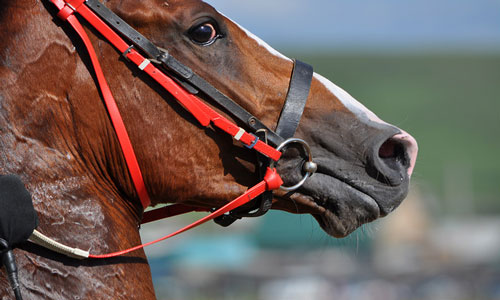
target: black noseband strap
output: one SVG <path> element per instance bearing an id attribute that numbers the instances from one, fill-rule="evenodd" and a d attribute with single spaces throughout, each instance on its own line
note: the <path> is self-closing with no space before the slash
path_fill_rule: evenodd
<path id="1" fill-rule="evenodd" d="M 287 96 L 284 104 L 274 133 L 284 141 L 293 137 L 298 126 L 306 104 L 312 82 L 313 72 L 313 67 L 298 60 L 294 60 L 294 65 L 289 85 Z M 228 226 L 237 220 L 243 217 L 257 217 L 266 213 L 272 207 L 273 191 L 267 191 L 246 206 L 235 209 L 228 214 L 218 217 L 213 221 L 222 226 Z M 270 163 L 270 159 L 258 154 L 258 165 L 261 178 L 263 177 L 266 170 Z"/>
<path id="2" fill-rule="evenodd" d="M 313 68 L 309 65 L 298 60 L 295 60 L 288 92 L 275 132 L 280 136 L 286 140 L 287 139 L 293 137 L 299 124 L 309 93 L 311 85 L 313 73 Z"/>

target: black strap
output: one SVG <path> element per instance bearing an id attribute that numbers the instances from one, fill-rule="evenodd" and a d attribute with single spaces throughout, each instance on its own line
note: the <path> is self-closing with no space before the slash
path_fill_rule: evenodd
<path id="1" fill-rule="evenodd" d="M 309 65 L 298 60 L 295 60 L 287 96 L 276 128 L 276 132 L 282 140 L 293 137 L 300 121 L 309 94 L 313 73 L 313 68 Z M 267 191 L 259 197 L 255 199 L 247 205 L 236 209 L 213 220 L 218 224 L 224 227 L 229 226 L 237 220 L 246 217 L 255 217 L 262 216 L 272 208 L 273 191 Z M 260 174 L 260 178 L 264 178 L 263 177 L 267 168 L 270 164 L 270 160 L 262 155 L 258 154 L 258 167 Z M 258 136 L 262 139 L 266 137 Z"/>
<path id="2" fill-rule="evenodd" d="M 126 38 L 153 59 L 160 61 L 165 68 L 175 75 L 175 78 L 190 92 L 194 94 L 199 90 L 214 100 L 219 105 L 255 132 L 259 130 L 266 130 L 268 133 L 268 140 L 272 145 L 277 146 L 285 140 L 279 136 L 266 126 L 258 119 L 221 92 L 201 77 L 194 73 L 191 68 L 187 67 L 172 56 L 166 51 L 160 49 L 124 21 L 105 6 L 96 0 L 86 0 L 86 5 L 110 26 Z"/>
<path id="3" fill-rule="evenodd" d="M 120 33 L 135 44 L 138 48 L 145 52 L 150 58 L 154 59 L 161 55 L 161 50 L 145 37 L 129 25 L 122 19 L 104 5 L 97 0 L 86 0 L 85 3 L 91 10 L 99 16 L 102 20 L 106 21 L 109 25 Z"/>
<path id="4" fill-rule="evenodd" d="M 267 139 L 270 144 L 276 146 L 280 145 L 284 140 L 293 136 L 300 120 L 305 103 L 307 99 L 312 78 L 312 67 L 304 63 L 297 60 L 295 61 L 287 97 L 285 104 L 281 113 L 277 128 L 277 133 L 273 131 L 266 126 L 258 119 L 232 100 L 190 69 L 165 51 L 160 49 L 97 0 L 87 0 L 85 4 L 113 28 L 129 40 L 151 58 L 160 61 L 166 69 L 174 73 L 176 79 L 185 86 L 188 91 L 194 94 L 199 90 L 208 96 L 229 113 L 253 130 L 255 132 L 264 130 L 267 131 Z"/>
<path id="5" fill-rule="evenodd" d="M 266 191 L 258 197 L 253 200 L 245 205 L 237 208 L 221 216 L 214 219 L 214 222 L 221 226 L 226 227 L 230 225 L 239 219 L 246 217 L 258 217 L 263 215 L 269 211 L 272 207 L 273 191 Z M 257 152 L 257 166 L 258 178 L 264 178 L 265 173 L 267 170 L 267 168 L 270 164 L 270 158 L 267 157 Z M 261 131 L 256 133 L 260 140 L 265 141 L 266 137 L 266 133 Z"/>
<path id="6" fill-rule="evenodd" d="M 254 116 L 220 91 L 201 77 L 194 73 L 191 69 L 184 65 L 167 53 L 162 53 L 164 54 L 157 59 L 162 62 L 165 67 L 176 74 L 178 80 L 185 81 L 208 96 L 229 113 L 245 124 L 255 132 L 265 130 L 267 133 L 269 143 L 275 146 L 279 145 L 285 140 L 261 122 L 258 118 Z"/>
<path id="7" fill-rule="evenodd" d="M 294 65 L 290 81 L 288 93 L 276 128 L 276 134 L 285 140 L 294 136 L 306 104 L 310 89 L 313 73 L 313 67 L 298 60 L 294 60 Z M 257 217 L 266 213 L 272 207 L 273 191 L 267 191 L 258 198 L 254 200 L 254 206 L 246 210 L 236 210 L 234 214 L 235 218 L 250 217 Z M 263 178 L 267 168 L 270 164 L 270 159 L 262 155 L 258 154 L 258 167 L 260 171 L 260 178 Z"/>
<path id="8" fill-rule="evenodd" d="M 283 138 L 286 139 L 293 137 L 299 124 L 303 112 L 305 107 L 310 90 L 311 82 L 312 82 L 313 70 L 312 66 L 298 60 L 295 60 L 288 92 L 276 129 L 276 133 Z"/>

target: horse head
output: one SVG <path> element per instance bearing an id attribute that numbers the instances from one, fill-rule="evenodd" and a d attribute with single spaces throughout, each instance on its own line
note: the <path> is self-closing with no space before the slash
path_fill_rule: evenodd
<path id="1" fill-rule="evenodd" d="M 404 131 L 382 121 L 342 89 L 320 75 L 314 74 L 310 93 L 296 136 L 308 142 L 319 165 L 317 173 L 294 194 L 283 192 L 276 193 L 273 208 L 299 213 L 311 213 L 327 233 L 336 236 L 345 236 L 362 224 L 391 213 L 406 196 L 417 153 L 416 141 Z M 287 93 L 294 62 L 273 49 L 260 39 L 208 5 L 199 1 L 161 1 L 157 9 L 151 10 L 151 3 L 128 1 L 111 5 L 115 11 L 156 44 L 167 49 L 174 56 L 265 123 L 270 129 L 275 127 Z M 155 202 L 178 202 L 209 207 L 225 204 L 255 183 L 255 158 L 252 152 L 234 143 L 230 137 L 221 136 L 216 130 L 201 130 L 193 125 L 192 118 L 171 113 L 176 108 L 166 102 L 144 82 L 130 77 L 130 72 L 119 66 L 114 67 L 122 69 L 113 71 L 129 104 L 124 110 L 133 138 L 133 145 L 138 147 L 139 160 L 145 173 L 146 183 Z M 291 184 L 300 179 L 300 157 L 290 152 L 278 165 L 285 183 Z"/>
<path id="2" fill-rule="evenodd" d="M 3 4 L 0 13 L 0 27 L 3 45 L 0 51 L 0 79 L 3 87 L 0 93 L 0 172 L 20 174 L 33 195 L 35 207 L 40 215 L 40 226 L 47 233 L 66 243 L 103 251 L 137 244 L 140 240 L 137 229 L 142 213 L 142 207 L 128 171 L 124 157 L 93 77 L 88 57 L 75 33 L 55 17 L 57 13 L 50 2 L 15 1 Z M 417 153 L 417 145 L 414 138 L 404 131 L 382 121 L 342 89 L 320 75 L 314 73 L 306 106 L 295 136 L 307 142 L 318 165 L 317 171 L 295 192 L 278 191 L 274 194 L 273 208 L 296 213 L 308 213 L 314 216 L 325 231 L 332 236 L 346 236 L 362 224 L 386 215 L 395 209 L 406 196 Z M 216 128 L 204 127 L 154 81 L 139 71 L 96 32 L 88 27 L 89 35 L 98 54 L 110 87 L 118 104 L 139 164 L 151 203 L 181 203 L 208 209 L 221 206 L 243 193 L 258 181 L 255 154 Z M 204 2 L 197 0 L 172 0 L 120 1 L 110 0 L 104 4 L 156 45 L 165 49 L 173 56 L 264 123 L 269 128 L 275 127 L 288 91 L 294 62 Z M 302 178 L 300 149 L 291 147 L 276 166 L 286 185 L 292 185 Z M 46 271 L 76 267 L 70 264 L 47 263 Z M 228 118 L 232 115 L 212 103 L 213 107 Z M 26 258 L 24 268 L 45 268 L 34 265 Z M 102 273 L 92 280 L 107 280 Z M 115 265 L 107 269 L 117 272 L 120 267 Z M 201 92 L 200 97 L 211 103 L 210 99 Z"/>

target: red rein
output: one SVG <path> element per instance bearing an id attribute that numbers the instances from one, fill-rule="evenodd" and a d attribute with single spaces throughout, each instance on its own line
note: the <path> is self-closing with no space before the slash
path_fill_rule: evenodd
<path id="1" fill-rule="evenodd" d="M 82 39 L 89 53 L 107 109 L 121 146 L 133 183 L 144 209 L 150 205 L 150 199 L 146 189 L 141 171 L 125 126 L 114 98 L 104 76 L 94 49 L 86 33 L 73 12 L 77 12 L 85 19 L 122 53 L 140 69 L 148 74 L 171 94 L 205 127 L 211 124 L 221 129 L 243 143 L 249 146 L 255 143 L 254 149 L 276 161 L 281 157 L 281 152 L 259 140 L 222 116 L 168 77 L 126 42 L 84 4 L 84 0 L 50 0 L 59 10 L 58 17 L 69 22 Z M 247 203 L 267 190 L 274 190 L 279 188 L 283 182 L 275 170 L 269 168 L 263 181 L 251 188 L 247 192 L 216 211 L 197 221 L 171 234 L 152 242 L 122 251 L 103 255 L 90 255 L 91 258 L 107 258 L 122 255 L 169 238 L 202 224 Z M 194 211 L 207 211 L 204 209 L 175 204 L 164 208 L 145 212 L 143 222 L 144 223 L 179 214 Z"/>
<path id="2" fill-rule="evenodd" d="M 199 220 L 175 232 L 154 241 L 141 245 L 125 250 L 113 253 L 102 255 L 94 255 L 90 254 L 88 258 L 108 258 L 122 255 L 142 248 L 167 239 L 191 229 L 234 209 L 247 203 L 264 192 L 270 190 L 278 189 L 283 183 L 283 182 L 277 173 L 275 169 L 268 169 L 263 181 L 251 188 L 245 193 L 229 203 L 214 212 Z"/>

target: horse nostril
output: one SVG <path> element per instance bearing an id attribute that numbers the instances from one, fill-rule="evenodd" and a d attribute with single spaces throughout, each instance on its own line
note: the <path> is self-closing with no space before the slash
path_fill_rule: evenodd
<path id="1" fill-rule="evenodd" d="M 400 169 L 400 166 L 408 167 L 409 163 L 407 158 L 405 146 L 399 141 L 393 138 L 390 138 L 383 143 L 379 149 L 379 158 L 383 160 L 386 165 L 392 169 L 396 170 Z"/>
<path id="2" fill-rule="evenodd" d="M 402 132 L 394 136 L 390 140 L 394 140 L 402 146 L 402 154 L 405 160 L 404 165 L 407 169 L 408 178 L 409 176 L 410 178 L 414 170 L 418 153 L 418 145 L 414 137 L 402 130 L 400 131 Z"/>
<path id="3" fill-rule="evenodd" d="M 396 149 L 396 142 L 390 139 L 385 142 L 382 145 L 379 150 L 379 157 L 382 158 L 387 158 L 392 157 L 395 155 Z"/>
<path id="4" fill-rule="evenodd" d="M 397 136 L 393 136 L 382 143 L 373 153 L 372 162 L 367 170 L 371 176 L 383 183 L 393 186 L 397 186 L 403 183 L 406 177 L 406 173 L 410 166 L 410 160 L 407 153 L 407 147 L 403 140 L 399 139 Z"/>
<path id="5" fill-rule="evenodd" d="M 396 186 L 402 183 L 405 178 L 409 178 L 413 171 L 418 150 L 418 147 L 415 139 L 405 132 L 402 132 L 393 136 L 382 143 L 378 149 L 374 149 L 372 164 L 373 169 L 370 170 L 372 176 L 380 181 Z"/>

